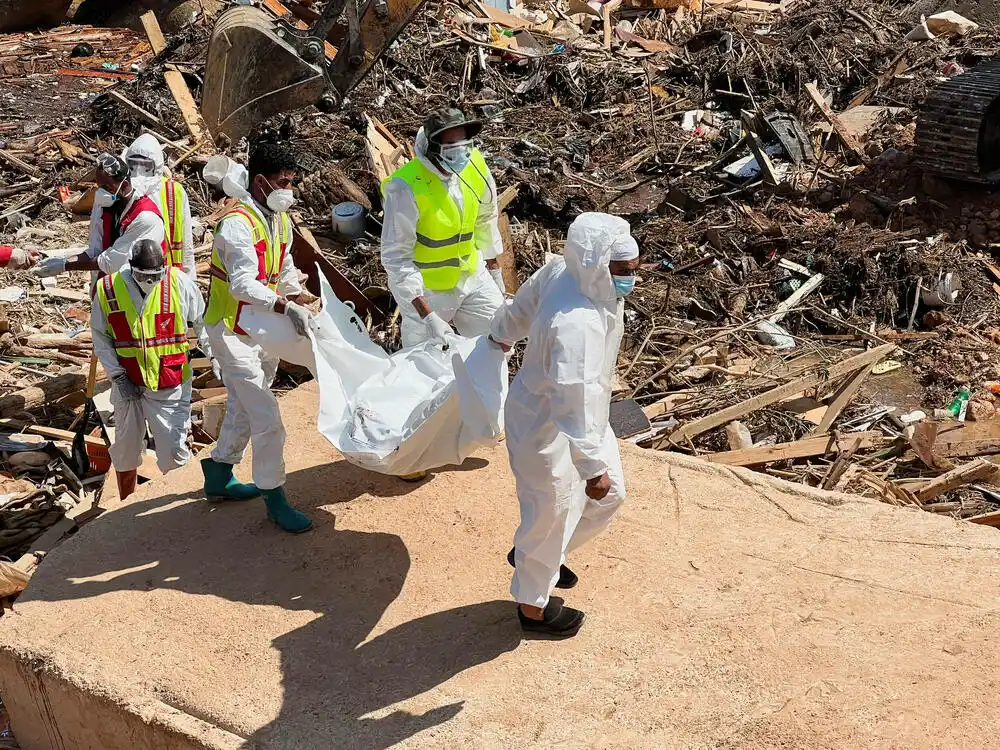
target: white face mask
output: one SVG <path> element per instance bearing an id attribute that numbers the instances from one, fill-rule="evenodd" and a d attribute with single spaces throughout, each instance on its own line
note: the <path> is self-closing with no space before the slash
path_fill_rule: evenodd
<path id="1" fill-rule="evenodd" d="M 296 203 L 292 189 L 277 189 L 268 194 L 267 201 L 267 206 L 273 211 L 277 213 L 285 213 Z"/>
<path id="2" fill-rule="evenodd" d="M 272 188 L 270 193 L 268 194 L 266 202 L 269 209 L 277 213 L 283 213 L 288 211 L 295 202 L 293 191 L 290 189 L 275 189 L 265 178 L 264 181 L 268 186 Z"/>
<path id="3" fill-rule="evenodd" d="M 471 159 L 472 145 L 468 142 L 461 142 L 442 146 L 441 151 L 441 161 L 446 170 L 455 174 L 460 174 L 468 165 Z"/>
<path id="4" fill-rule="evenodd" d="M 94 204 L 100 208 L 107 208 L 114 204 L 117 199 L 117 195 L 113 194 L 109 191 L 102 187 L 97 190 L 94 196 Z"/>

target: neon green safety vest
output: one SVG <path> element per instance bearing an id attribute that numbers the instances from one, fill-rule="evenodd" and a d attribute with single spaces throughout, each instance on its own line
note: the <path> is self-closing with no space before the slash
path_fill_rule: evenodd
<path id="1" fill-rule="evenodd" d="M 101 278 L 97 285 L 97 296 L 100 307 L 106 316 L 109 334 L 112 338 L 119 361 L 133 383 L 155 391 L 175 387 L 189 380 L 191 374 L 187 354 L 190 348 L 187 338 L 187 326 L 182 310 L 180 289 L 181 271 L 167 266 L 164 279 L 146 298 L 141 314 L 137 312 L 121 274 L 117 272 Z"/>
<path id="2" fill-rule="evenodd" d="M 165 230 L 165 261 L 168 266 L 183 267 L 184 224 L 182 207 L 183 199 L 182 185 L 174 181 L 163 177 L 160 194 L 160 204 L 162 211 Z"/>
<path id="3" fill-rule="evenodd" d="M 412 190 L 419 212 L 416 229 L 417 241 L 414 250 L 414 262 L 421 272 L 425 288 L 435 291 L 446 291 L 456 287 L 463 272 L 475 272 L 479 258 L 475 242 L 475 228 L 482 196 L 486 192 L 488 168 L 479 149 L 473 149 L 470 162 L 459 176 L 463 195 L 463 203 L 461 211 L 441 178 L 415 157 L 383 182 L 383 192 L 388 179 L 397 178 L 407 183 Z"/>
<path id="4" fill-rule="evenodd" d="M 253 209 L 240 202 L 221 218 L 219 224 L 225 221 L 246 221 L 252 230 L 254 248 L 258 262 L 257 280 L 272 290 L 276 290 L 279 274 L 288 247 L 291 241 L 291 224 L 287 213 L 278 214 L 279 226 L 278 243 L 274 242 L 268 227 Z M 217 250 L 214 246 L 209 270 L 210 282 L 208 303 L 204 321 L 208 326 L 224 319 L 228 328 L 239 334 L 246 334 L 239 324 L 239 315 L 246 303 L 237 301 L 230 292 L 228 273 Z"/>

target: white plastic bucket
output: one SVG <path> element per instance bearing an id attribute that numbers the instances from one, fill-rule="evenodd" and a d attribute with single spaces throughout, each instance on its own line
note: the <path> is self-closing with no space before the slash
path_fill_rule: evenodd
<path id="1" fill-rule="evenodd" d="M 353 239 L 357 239 L 363 236 L 366 228 L 366 217 L 364 207 L 356 202 L 344 202 L 332 207 L 332 228 L 335 233 Z"/>

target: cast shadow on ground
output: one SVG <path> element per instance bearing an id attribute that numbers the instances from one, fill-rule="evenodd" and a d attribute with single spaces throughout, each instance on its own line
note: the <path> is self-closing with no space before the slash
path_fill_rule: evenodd
<path id="1" fill-rule="evenodd" d="M 265 521 L 262 501 L 211 506 L 192 491 L 135 503 L 105 514 L 81 539 L 72 540 L 38 573 L 45 580 L 25 593 L 25 598 L 49 601 L 79 599 L 114 591 L 143 591 L 165 588 L 241 602 L 317 612 L 318 618 L 273 640 L 281 655 L 283 703 L 278 717 L 246 739 L 246 748 L 342 748 L 382 750 L 450 719 L 462 711 L 462 702 L 450 702 L 417 715 L 389 707 L 432 689 L 461 672 L 515 649 L 521 638 L 511 602 L 489 601 L 421 616 L 366 641 L 388 606 L 400 595 L 411 560 L 402 539 L 394 534 L 336 530 L 331 513 L 320 506 L 352 500 L 363 492 L 352 473 L 363 471 L 340 462 L 291 473 L 286 486 L 298 507 L 312 516 L 317 528 L 301 536 L 286 535 Z M 398 480 L 366 474 L 362 486 L 373 480 L 385 490 Z"/>

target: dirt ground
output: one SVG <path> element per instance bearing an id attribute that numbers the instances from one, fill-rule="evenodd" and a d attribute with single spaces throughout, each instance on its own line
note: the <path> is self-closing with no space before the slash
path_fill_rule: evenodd
<path id="1" fill-rule="evenodd" d="M 260 502 L 214 507 L 201 500 L 198 464 L 145 487 L 130 501 L 89 525 L 47 559 L 11 614 L 0 619 L 0 650 L 129 710 L 154 700 L 225 730 L 223 747 L 282 748 L 654 748 L 988 747 L 994 743 L 1000 720 L 983 706 L 999 688 L 1000 657 L 992 646 L 998 618 L 1000 536 L 995 530 L 844 496 L 814 494 L 765 476 L 627 447 L 623 452 L 631 497 L 612 530 L 570 561 L 582 580 L 565 598 L 590 616 L 580 636 L 568 642 L 522 641 L 507 592 L 510 572 L 504 559 L 517 518 L 512 478 L 502 446 L 415 487 L 338 462 L 313 427 L 315 391 L 307 385 L 284 398 L 290 496 L 317 524 L 313 532 L 292 538 L 267 523 Z"/>

